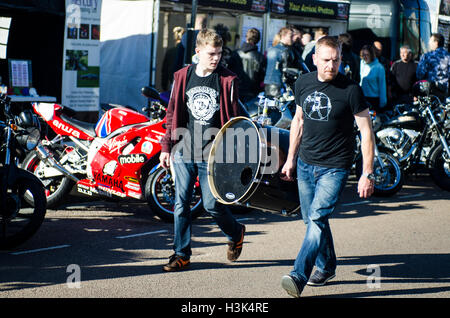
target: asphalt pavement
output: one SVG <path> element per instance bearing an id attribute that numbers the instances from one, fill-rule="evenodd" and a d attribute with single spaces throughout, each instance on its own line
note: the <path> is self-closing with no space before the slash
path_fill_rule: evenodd
<path id="1" fill-rule="evenodd" d="M 226 239 L 210 217 L 205 215 L 194 221 L 191 266 L 189 270 L 173 273 L 162 272 L 162 267 L 172 253 L 173 225 L 155 218 L 144 203 L 126 202 L 84 201 L 76 198 L 56 210 L 48 210 L 45 222 L 35 236 L 14 250 L 0 252 L 0 298 L 108 298 L 139 298 L 178 299 L 176 310 L 211 310 L 206 307 L 191 307 L 199 304 L 198 298 L 228 300 L 255 299 L 251 306 L 265 309 L 260 300 L 290 298 L 280 286 L 281 276 L 289 273 L 302 242 L 306 228 L 300 216 L 288 216 L 255 210 L 245 214 L 236 214 L 236 218 L 247 226 L 243 251 L 238 261 L 232 264 L 226 260 Z M 392 197 L 361 199 L 356 194 L 356 179 L 350 179 L 344 191 L 340 205 L 330 220 L 338 261 L 336 277 L 323 287 L 305 287 L 301 297 L 310 298 L 450 298 L 450 193 L 438 189 L 427 176 L 409 177 L 402 191 Z"/>

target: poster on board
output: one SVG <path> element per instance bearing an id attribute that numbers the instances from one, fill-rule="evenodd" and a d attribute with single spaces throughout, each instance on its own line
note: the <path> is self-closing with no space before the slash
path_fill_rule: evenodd
<path id="1" fill-rule="evenodd" d="M 268 29 L 268 33 L 266 45 L 266 48 L 268 48 L 272 46 L 272 43 L 275 36 L 280 30 L 281 28 L 286 27 L 287 21 L 284 19 L 270 19 L 270 26 Z"/>
<path id="2" fill-rule="evenodd" d="M 101 0 L 66 0 L 66 13 L 63 62 L 63 71 L 61 103 L 77 111 L 99 111 L 99 105 L 100 62 L 100 28 Z"/>
<path id="3" fill-rule="evenodd" d="M 24 87 L 28 88 L 32 86 L 32 79 L 31 70 L 32 72 L 31 64 L 31 60 L 8 59 L 9 67 L 9 76 L 10 86 L 14 88 L 24 88 Z"/>
<path id="4" fill-rule="evenodd" d="M 261 38 L 257 45 L 258 46 L 258 50 L 261 51 L 262 42 L 263 38 L 263 18 L 259 17 L 244 15 L 242 18 L 241 40 L 240 47 L 244 41 L 245 42 L 247 31 L 252 28 L 256 28 L 260 33 Z"/>

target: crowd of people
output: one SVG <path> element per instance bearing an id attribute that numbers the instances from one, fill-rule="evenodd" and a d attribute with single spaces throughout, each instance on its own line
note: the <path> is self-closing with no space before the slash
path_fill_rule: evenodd
<path id="1" fill-rule="evenodd" d="M 337 37 L 342 49 L 341 63 L 339 71 L 359 84 L 363 91 L 365 98 L 370 104 L 371 109 L 381 112 L 397 104 L 413 102 L 412 87 L 417 80 L 425 79 L 433 83 L 433 93 L 443 101 L 448 94 L 449 86 L 450 53 L 444 47 L 445 38 L 437 32 L 432 34 L 429 41 L 429 52 L 424 54 L 415 61 L 412 49 L 407 45 L 402 45 L 399 50 L 400 59 L 390 62 L 383 54 L 383 45 L 379 40 L 364 45 L 357 55 L 353 49 L 353 39 L 349 33 L 343 33 Z M 272 44 L 264 53 L 259 52 L 258 45 L 262 38 L 259 30 L 255 28 L 249 29 L 240 47 L 234 50 L 228 45 L 231 40 L 231 36 L 227 27 L 222 24 L 218 24 L 213 28 L 222 38 L 224 43 L 222 52 L 221 65 L 235 73 L 238 77 L 240 98 L 244 103 L 256 97 L 263 90 L 267 96 L 277 97 L 283 92 L 282 72 L 284 68 L 294 68 L 305 74 L 317 70 L 313 60 L 313 55 L 315 51 L 315 43 L 321 38 L 328 35 L 327 29 L 320 27 L 316 29 L 313 35 L 303 31 L 294 26 L 282 27 L 273 39 Z M 163 90 L 167 90 L 173 78 L 173 73 L 183 67 L 184 45 L 186 34 L 182 27 L 174 27 L 173 33 L 176 46 L 168 51 L 164 60 L 162 74 L 162 84 Z M 206 16 L 200 16 L 196 23 L 194 38 L 198 31 L 206 26 Z"/>
<path id="2" fill-rule="evenodd" d="M 262 35 L 254 27 L 247 31 L 244 44 L 234 51 L 227 45 L 231 39 L 227 27 L 219 23 L 213 29 L 199 28 L 196 32 L 195 60 L 173 73 L 171 96 L 167 109 L 165 134 L 161 141 L 160 163 L 163 168 L 172 170 L 175 181 L 174 227 L 173 253 L 162 269 L 169 272 L 187 269 L 191 263 L 192 223 L 190 207 L 195 181 L 201 183 L 203 207 L 212 217 L 227 239 L 227 260 L 236 262 L 242 253 L 247 226 L 237 221 L 228 207 L 215 200 L 208 183 L 208 156 L 215 136 L 210 129 L 220 130 L 231 118 L 245 115 L 238 102 L 255 96 L 263 90 L 266 95 L 277 96 L 283 91 L 283 68 L 295 68 L 303 72 L 295 83 L 294 92 L 297 107 L 291 123 L 288 154 L 280 172 L 280 179 L 293 182 L 296 178 L 300 200 L 302 218 L 307 228 L 303 242 L 290 273 L 281 277 L 281 287 L 291 296 L 299 298 L 305 286 L 322 286 L 335 277 L 337 264 L 332 235 L 328 220 L 335 209 L 348 179 L 355 148 L 354 127 L 355 122 L 361 134 L 362 172 L 356 189 L 360 197 L 367 198 L 373 194 L 375 178 L 373 165 L 375 140 L 369 110 L 383 111 L 387 106 L 389 99 L 412 100 L 411 85 L 418 79 L 427 79 L 433 83 L 436 90 L 447 97 L 450 55 L 443 47 L 444 41 L 441 34 L 432 34 L 430 41 L 430 52 L 423 55 L 418 63 L 413 61 L 411 49 L 405 45 L 400 48 L 400 59 L 391 64 L 382 55 L 382 47 L 379 41 L 362 46 L 359 57 L 352 52 L 352 37 L 346 33 L 337 37 L 329 36 L 325 29 L 318 29 L 313 40 L 294 27 L 283 27 L 265 53 L 259 53 L 257 47 Z M 246 153 L 239 142 L 236 151 Z M 183 35 L 179 43 L 183 46 Z"/>

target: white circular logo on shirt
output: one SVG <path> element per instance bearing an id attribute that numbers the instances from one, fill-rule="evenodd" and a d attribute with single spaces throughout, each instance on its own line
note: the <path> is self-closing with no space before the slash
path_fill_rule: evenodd
<path id="1" fill-rule="evenodd" d="M 219 110 L 219 105 L 217 102 L 217 96 L 219 95 L 217 91 L 209 87 L 203 86 L 199 86 L 193 88 L 186 92 L 188 99 L 187 105 L 197 122 L 204 125 L 211 119 L 216 111 Z"/>
<path id="2" fill-rule="evenodd" d="M 328 121 L 328 117 L 331 111 L 332 107 L 331 102 L 329 98 L 326 94 L 319 92 L 315 91 L 315 92 L 307 96 L 307 97 L 304 101 L 303 106 L 303 110 L 307 117 L 313 120 Z"/>

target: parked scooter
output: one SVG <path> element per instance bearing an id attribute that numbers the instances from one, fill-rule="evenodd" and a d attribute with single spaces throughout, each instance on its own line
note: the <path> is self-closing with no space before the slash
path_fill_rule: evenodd
<path id="1" fill-rule="evenodd" d="M 23 111 L 18 115 L 14 115 L 11 110 L 10 103 L 10 98 L 2 94 L 0 97 L 0 104 L 1 114 L 5 117 L 4 121 L 0 121 L 0 135 L 1 139 L 0 150 L 0 249 L 7 249 L 12 248 L 24 242 L 37 232 L 41 225 L 45 217 L 46 211 L 46 200 L 41 181 L 31 173 L 18 167 L 18 161 L 25 156 L 26 151 L 33 150 L 39 142 L 40 136 L 40 125 L 37 116 L 28 111 Z M 23 197 L 28 196 L 28 201 L 32 203 L 32 207 L 27 206 L 24 202 Z"/>
<path id="2" fill-rule="evenodd" d="M 173 221 L 173 183 L 169 172 L 159 166 L 159 157 L 161 149 L 160 141 L 165 132 L 165 102 L 156 90 L 146 86 L 141 92 L 150 99 L 149 104 L 144 110 L 148 116 L 126 107 L 115 105 L 105 112 L 96 125 L 71 118 L 66 114 L 71 112 L 61 105 L 49 103 L 33 103 L 33 110 L 42 117 L 57 135 L 51 140 L 42 140 L 34 151 L 28 154 L 22 164 L 23 168 L 34 173 L 44 183 L 48 207 L 54 207 L 60 204 L 75 184 L 77 192 L 83 195 L 110 198 L 146 200 L 154 213 L 166 221 Z M 202 213 L 200 189 L 196 187 L 191 206 L 193 219 Z M 29 197 L 25 196 L 26 201 L 30 201 Z"/>

